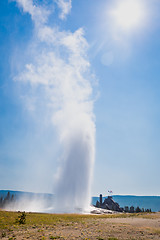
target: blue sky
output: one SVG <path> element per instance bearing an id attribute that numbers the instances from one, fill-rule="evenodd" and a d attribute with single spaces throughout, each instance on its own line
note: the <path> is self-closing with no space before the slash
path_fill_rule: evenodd
<path id="1" fill-rule="evenodd" d="M 49 19 L 49 26 L 57 25 L 60 29 L 73 32 L 82 27 L 85 33 L 85 38 L 88 43 L 88 57 L 94 77 L 93 89 L 95 102 L 94 107 L 94 112 L 96 119 L 96 156 L 92 189 L 92 195 L 107 194 L 107 190 L 112 190 L 114 194 L 159 195 L 159 189 L 160 177 L 159 173 L 160 165 L 160 110 L 160 84 L 159 80 L 160 70 L 160 29 L 159 18 L 160 4 L 158 0 L 148 1 L 141 0 L 140 16 L 134 15 L 137 19 L 137 23 L 128 18 L 130 14 L 126 16 L 125 22 L 131 21 L 129 26 L 123 23 L 119 25 L 120 19 L 109 14 L 114 10 L 119 11 L 118 2 L 125 1 L 93 0 L 73 0 L 71 10 L 64 19 L 59 19 L 60 10 L 55 3 L 49 7 L 54 10 Z M 42 192 L 53 192 L 54 175 L 57 169 L 60 149 L 56 135 L 56 130 L 47 120 L 48 113 L 44 111 L 43 101 L 39 97 L 36 112 L 29 108 L 28 96 L 33 96 L 32 90 L 23 82 L 15 80 L 16 76 L 23 71 L 26 63 L 32 59 L 31 49 L 35 39 L 34 25 L 29 14 L 24 12 L 15 1 L 2 0 L 0 4 L 0 130 L 0 189 L 7 189 Z M 41 5 L 47 5 L 49 1 L 37 1 Z M 39 89 L 39 95 L 41 95 L 41 89 Z M 129 12 L 130 8 L 125 10 Z"/>

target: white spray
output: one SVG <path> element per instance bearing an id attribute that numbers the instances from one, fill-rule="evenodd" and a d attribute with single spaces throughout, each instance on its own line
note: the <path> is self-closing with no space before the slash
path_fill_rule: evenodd
<path id="1" fill-rule="evenodd" d="M 24 71 L 16 77 L 16 80 L 22 81 L 31 86 L 36 94 L 40 93 L 39 88 L 43 94 L 43 98 L 46 103 L 46 109 L 49 109 L 49 115 L 53 124 L 57 129 L 59 139 L 62 149 L 61 163 L 56 175 L 56 185 L 55 189 L 56 203 L 55 207 L 56 211 L 70 212 L 69 211 L 75 212 L 77 208 L 83 210 L 89 207 L 91 196 L 91 185 L 95 151 L 95 128 L 93 110 L 92 90 L 91 81 L 90 66 L 86 54 L 88 46 L 84 36 L 83 29 L 79 29 L 73 33 L 69 31 L 60 31 L 57 26 L 52 28 L 48 23 L 48 16 L 52 13 L 41 6 L 34 5 L 32 0 L 16 0 L 20 7 L 22 7 L 24 12 L 29 12 L 35 25 L 35 34 L 32 46 L 34 50 L 34 56 L 30 63 L 26 64 Z M 64 19 L 71 9 L 71 1 L 57 0 L 57 4 L 61 11 L 60 18 Z"/>

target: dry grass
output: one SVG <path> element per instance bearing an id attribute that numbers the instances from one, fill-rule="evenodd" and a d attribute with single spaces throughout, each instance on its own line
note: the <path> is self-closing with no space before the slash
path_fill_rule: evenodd
<path id="1" fill-rule="evenodd" d="M 13 240 L 32 239 L 46 240 L 53 239 L 81 239 L 85 240 L 94 239 L 104 240 L 128 239 L 132 240 L 143 239 L 160 239 L 160 213 L 153 214 L 127 214 L 91 215 L 69 214 L 51 214 L 29 213 L 26 214 L 26 224 L 22 225 L 16 223 L 16 219 L 20 213 L 12 212 L 0 211 L 0 238 Z"/>

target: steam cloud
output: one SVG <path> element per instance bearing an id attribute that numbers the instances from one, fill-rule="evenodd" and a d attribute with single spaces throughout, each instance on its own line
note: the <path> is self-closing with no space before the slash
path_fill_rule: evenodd
<path id="1" fill-rule="evenodd" d="M 55 194 L 56 197 L 55 206 L 56 211 L 70 211 L 74 212 L 76 208 L 85 209 L 89 207 L 91 198 L 91 186 L 95 152 L 95 127 L 93 110 L 92 87 L 92 77 L 90 73 L 90 65 L 86 55 L 88 47 L 87 41 L 84 37 L 84 33 L 82 27 L 74 32 L 66 31 L 60 31 L 58 26 L 51 27 L 48 22 L 48 17 L 52 14 L 45 6 L 39 5 L 35 5 L 32 0 L 16 0 L 19 6 L 25 12 L 30 14 L 35 26 L 34 39 L 32 44 L 33 58 L 27 63 L 23 72 L 16 76 L 15 80 L 25 82 L 30 88 L 34 89 L 34 94 L 37 94 L 37 100 L 39 92 L 41 92 L 41 96 L 45 102 L 45 106 L 49 111 L 50 119 L 57 130 L 58 136 L 62 149 L 62 153 L 60 165 L 56 175 Z M 62 0 L 55 1 L 61 12 L 59 16 L 63 20 L 71 9 L 71 0 L 66 1 Z"/>

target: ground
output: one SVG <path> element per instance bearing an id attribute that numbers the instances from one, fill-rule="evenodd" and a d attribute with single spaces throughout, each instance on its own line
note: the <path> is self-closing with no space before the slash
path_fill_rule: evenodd
<path id="1" fill-rule="evenodd" d="M 91 239 L 98 240 L 117 240 L 124 239 L 128 240 L 147 239 L 160 239 L 160 213 L 126 214 L 117 214 L 95 215 L 62 214 L 49 214 L 27 213 L 26 216 L 26 224 L 19 224 L 16 220 L 22 213 L 12 212 L 0 211 L 0 239 L 6 240 L 11 240 L 34 239 L 45 240 L 54 239 L 80 239 L 87 240 Z"/>

